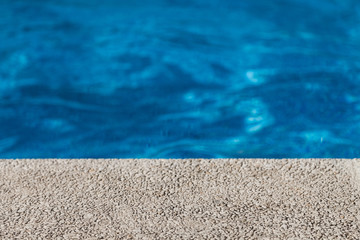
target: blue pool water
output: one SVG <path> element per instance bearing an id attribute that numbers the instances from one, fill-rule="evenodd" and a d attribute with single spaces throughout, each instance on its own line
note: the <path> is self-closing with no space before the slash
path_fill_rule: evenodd
<path id="1" fill-rule="evenodd" d="M 306 157 L 360 157 L 360 5 L 358 0 L 233 0 L 9 0 L 0 0 L 0 158 L 73 157 Z"/>

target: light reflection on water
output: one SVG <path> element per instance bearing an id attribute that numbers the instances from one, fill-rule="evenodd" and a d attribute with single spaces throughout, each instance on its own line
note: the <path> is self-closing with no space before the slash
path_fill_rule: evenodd
<path id="1" fill-rule="evenodd" d="M 45 157 L 316 157 L 358 157 L 360 152 L 360 76 L 360 5 L 354 0 L 311 1 L 303 0 L 256 0 L 234 1 L 206 0 L 183 1 L 165 0 L 144 1 L 80 0 L 48 1 L 2 0 L 0 6 L 0 158 Z"/>

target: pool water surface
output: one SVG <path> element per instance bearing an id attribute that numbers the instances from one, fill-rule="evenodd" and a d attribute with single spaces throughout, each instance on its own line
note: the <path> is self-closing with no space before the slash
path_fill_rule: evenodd
<path id="1" fill-rule="evenodd" d="M 0 0 L 0 158 L 53 158 L 106 157 L 118 158 L 249 157 L 344 157 L 348 158 L 359 157 L 360 151 L 360 5 L 358 0 L 334 0 L 324 1 L 302 0 L 122 0 Z"/>

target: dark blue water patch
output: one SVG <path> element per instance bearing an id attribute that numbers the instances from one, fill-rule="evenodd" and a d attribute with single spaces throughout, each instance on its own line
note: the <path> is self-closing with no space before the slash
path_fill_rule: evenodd
<path id="1" fill-rule="evenodd" d="M 215 76 L 218 78 L 226 79 L 231 76 L 232 72 L 232 70 L 228 68 L 229 67 L 223 65 L 215 62 L 210 64 L 213 70 Z"/>
<path id="2" fill-rule="evenodd" d="M 360 88 L 360 10 L 356 0 L 338 0 L 317 2 L 304 0 L 247 0 L 243 1 L 197 0 L 182 1 L 166 0 L 139 1 L 91 0 L 54 0 L 48 1 L 2 0 L 0 4 L 0 103 L 0 158 L 44 157 L 209 157 L 355 157 L 359 156 Z"/>
<path id="3" fill-rule="evenodd" d="M 141 72 L 145 70 L 153 64 L 152 59 L 148 56 L 144 56 L 132 54 L 123 54 L 119 56 L 116 56 L 114 60 L 119 64 L 118 68 L 124 67 L 125 69 L 124 70 L 125 74 L 129 74 Z"/>

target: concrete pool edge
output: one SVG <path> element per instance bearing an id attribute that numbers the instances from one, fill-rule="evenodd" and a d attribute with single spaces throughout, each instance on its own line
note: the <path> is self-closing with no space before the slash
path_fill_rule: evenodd
<path id="1" fill-rule="evenodd" d="M 145 238 L 212 237 L 218 236 L 264 238 L 304 238 L 317 237 L 360 238 L 360 198 L 359 187 L 360 159 L 354 159 L 19 159 L 13 160 L 0 160 L 0 238 L 48 238 L 65 237 L 70 239 L 87 238 Z"/>
<path id="2" fill-rule="evenodd" d="M 348 161 L 347 164 L 348 162 L 347 168 L 348 166 L 349 171 L 352 175 L 353 181 L 356 187 L 360 190 L 360 159 L 352 159 L 352 161 Z"/>

